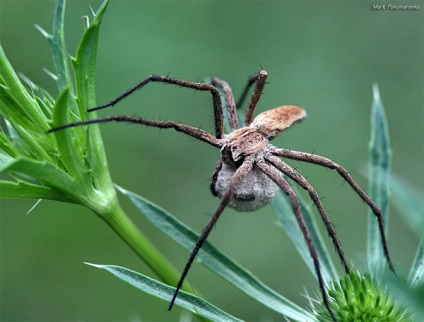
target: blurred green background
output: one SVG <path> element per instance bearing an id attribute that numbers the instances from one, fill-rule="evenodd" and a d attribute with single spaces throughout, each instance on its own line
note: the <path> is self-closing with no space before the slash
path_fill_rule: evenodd
<path id="1" fill-rule="evenodd" d="M 346 167 L 362 187 L 367 188 L 367 166 L 372 82 L 378 82 L 389 122 L 393 153 L 393 172 L 423 194 L 423 2 L 398 1 L 399 4 L 421 4 L 418 11 L 371 11 L 372 1 L 111 1 L 103 21 L 98 55 L 97 92 L 99 105 L 107 102 L 149 74 L 166 74 L 188 80 L 201 80 L 208 76 L 217 75 L 228 81 L 237 97 L 249 76 L 263 67 L 269 71 L 268 85 L 258 107 L 258 112 L 286 104 L 298 104 L 307 110 L 308 118 L 273 142 L 277 146 L 315 153 L 332 158 Z M 1 200 L 1 321 L 136 321 L 177 320 L 181 314 L 178 308 L 171 314 L 166 311 L 167 303 L 152 298 L 105 273 L 84 265 L 83 261 L 119 265 L 153 275 L 103 222 L 81 207 L 44 200 L 27 215 L 35 200 Z M 218 201 L 209 191 L 209 179 L 219 154 L 216 149 L 175 132 L 120 124 L 109 124 L 101 126 L 114 182 L 157 203 L 198 231 L 206 224 Z M 270 206 L 254 213 L 240 213 L 227 209 L 209 238 L 215 245 L 252 271 L 267 284 L 302 306 L 306 306 L 305 287 L 310 294 L 318 293 L 316 282 L 280 228 Z M 0 0 L 1 44 L 15 69 L 57 96 L 56 85 L 42 69 L 53 70 L 48 43 L 35 28 L 34 23 L 51 31 L 54 1 L 12 1 Z M 346 252 L 356 267 L 365 267 L 366 207 L 344 182 L 332 170 L 291 162 L 307 177 L 324 199 L 324 204 L 336 227 Z M 151 84 L 114 108 L 103 111 L 100 115 L 123 114 L 179 121 L 213 131 L 212 105 L 209 94 L 157 84 Z M 236 316 L 248 320 L 282 320 L 281 316 L 261 306 L 199 265 L 194 265 L 188 279 L 209 301 Z M 389 245 L 395 265 L 400 272 L 408 272 L 419 239 L 399 217 L 398 208 L 391 207 Z M 74 54 L 85 23 L 83 16 L 91 16 L 90 5 L 96 10 L 101 1 L 68 1 L 66 17 L 66 35 L 69 54 Z M 124 199 L 123 206 L 139 226 L 181 270 L 189 255 L 145 221 Z"/>

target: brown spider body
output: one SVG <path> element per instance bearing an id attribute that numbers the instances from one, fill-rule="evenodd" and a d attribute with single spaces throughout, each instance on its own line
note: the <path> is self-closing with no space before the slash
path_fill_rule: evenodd
<path id="1" fill-rule="evenodd" d="M 266 83 L 267 73 L 264 69 L 250 79 L 237 105 L 240 106 L 251 86 L 256 85 L 249 102 L 243 126 L 239 127 L 235 100 L 231 88 L 226 82 L 214 76 L 211 83 L 201 83 L 172 78 L 167 76 L 151 75 L 140 82 L 106 105 L 96 107 L 86 110 L 89 112 L 114 105 L 150 82 L 161 82 L 202 91 L 209 91 L 213 97 L 215 126 L 215 135 L 191 126 L 172 121 L 157 121 L 132 116 L 118 115 L 86 120 L 59 126 L 50 130 L 52 132 L 76 126 L 114 121 L 135 123 L 158 128 L 172 128 L 221 150 L 221 155 L 212 177 L 211 190 L 214 195 L 220 197 L 220 201 L 211 219 L 199 237 L 183 271 L 168 309 L 171 310 L 179 291 L 194 260 L 209 234 L 227 205 L 241 211 L 252 211 L 269 204 L 280 189 L 286 194 L 290 201 L 294 214 L 309 250 L 316 273 L 324 303 L 331 316 L 333 321 L 337 321 L 329 305 L 317 252 L 309 230 L 303 218 L 299 200 L 294 190 L 287 181 L 286 176 L 307 191 L 311 199 L 314 203 L 332 241 L 346 273 L 350 275 L 350 269 L 333 225 L 324 208 L 316 191 L 301 174 L 284 162 L 281 158 L 290 159 L 314 164 L 334 170 L 342 177 L 371 209 L 377 219 L 382 241 L 382 246 L 389 268 L 393 271 L 384 231 L 383 215 L 376 205 L 354 181 L 347 170 L 328 158 L 308 153 L 276 148 L 268 142 L 282 133 L 293 124 L 306 117 L 306 112 L 300 107 L 289 105 L 263 112 L 253 119 L 254 113 Z M 231 133 L 225 135 L 222 101 L 222 95 L 225 102 Z"/>
<path id="2" fill-rule="evenodd" d="M 260 151 L 265 147 L 269 140 L 257 129 L 250 127 L 244 127 L 239 129 L 232 132 L 224 137 L 221 151 L 224 157 L 228 163 L 236 163 L 245 157 L 256 153 Z"/>
<path id="3" fill-rule="evenodd" d="M 299 121 L 306 117 L 306 112 L 301 108 L 297 106 L 283 106 L 270 110 L 266 111 L 258 115 L 249 126 L 245 126 L 236 130 L 223 137 L 221 145 L 222 163 L 216 173 L 214 173 L 211 188 L 213 194 L 221 198 L 227 189 L 236 170 L 247 156 L 253 156 L 255 162 L 263 159 L 265 154 L 270 152 L 272 146 L 269 141 L 282 133 L 294 123 Z M 252 168 L 234 189 L 234 193 L 229 203 L 229 206 L 239 211 L 247 212 L 256 210 L 271 203 L 279 190 L 279 186 L 254 164 Z"/>

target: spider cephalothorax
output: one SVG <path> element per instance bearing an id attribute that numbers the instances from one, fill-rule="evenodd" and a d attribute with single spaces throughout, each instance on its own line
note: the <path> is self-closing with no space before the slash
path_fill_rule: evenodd
<path id="1" fill-rule="evenodd" d="M 222 156 L 217 168 L 212 177 L 211 189 L 213 194 L 222 198 L 236 170 L 247 156 L 253 156 L 255 160 L 252 168 L 235 188 L 233 196 L 228 205 L 239 211 L 254 211 L 268 204 L 272 201 L 279 190 L 279 186 L 256 165 L 257 161 L 263 159 L 266 154 L 270 153 L 273 147 L 268 141 L 280 134 L 295 122 L 302 120 L 306 116 L 306 112 L 301 108 L 297 106 L 282 106 L 262 113 L 257 116 L 250 125 L 236 130 L 225 136 L 222 140 L 222 146 L 221 150 Z"/>
<path id="2" fill-rule="evenodd" d="M 313 261 L 324 303 L 334 321 L 337 321 L 329 305 L 316 249 L 302 215 L 299 201 L 294 190 L 287 181 L 286 176 L 308 192 L 317 209 L 331 239 L 346 273 L 350 275 L 350 268 L 344 255 L 334 227 L 326 212 L 316 191 L 301 174 L 284 162 L 281 158 L 313 163 L 327 168 L 336 170 L 371 209 L 376 217 L 379 225 L 383 248 L 389 267 L 393 270 L 384 233 L 383 215 L 375 204 L 353 180 L 347 170 L 330 159 L 313 154 L 277 148 L 268 142 L 273 138 L 279 135 L 292 125 L 306 117 L 306 113 L 302 108 L 290 105 L 280 107 L 263 112 L 253 119 L 254 112 L 266 83 L 267 73 L 264 69 L 257 74 L 251 77 L 236 107 L 240 107 L 250 87 L 255 84 L 246 112 L 244 124 L 239 126 L 235 101 L 230 86 L 224 81 L 216 77 L 212 78 L 211 83 L 192 82 L 165 76 L 152 75 L 146 78 L 108 104 L 89 109 L 88 112 L 112 106 L 150 82 L 159 82 L 172 84 L 201 91 L 209 91 L 213 97 L 215 128 L 215 136 L 200 129 L 172 121 L 156 121 L 133 116 L 117 115 L 82 121 L 59 126 L 50 130 L 50 132 L 81 125 L 114 121 L 136 123 L 159 128 L 172 128 L 220 149 L 221 155 L 212 177 L 211 189 L 213 194 L 220 197 L 220 202 L 209 222 L 199 237 L 180 278 L 169 307 L 171 309 L 186 276 L 198 252 L 225 208 L 228 204 L 239 211 L 252 211 L 270 203 L 280 188 L 288 196 L 295 216 L 303 235 Z M 228 135 L 224 135 L 224 117 L 221 96 L 224 100 L 228 117 L 228 121 L 231 131 Z"/>

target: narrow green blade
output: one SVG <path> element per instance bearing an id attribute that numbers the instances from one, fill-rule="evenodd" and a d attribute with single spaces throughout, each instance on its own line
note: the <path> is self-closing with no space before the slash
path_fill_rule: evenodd
<path id="1" fill-rule="evenodd" d="M 26 199 L 30 198 L 41 199 L 47 199 L 72 203 L 77 202 L 58 190 L 50 187 L 37 184 L 33 184 L 25 181 L 20 180 L 15 182 L 0 180 L 0 198 L 11 198 Z"/>
<path id="2" fill-rule="evenodd" d="M 84 119 L 87 115 L 86 110 L 96 105 L 95 92 L 95 85 L 96 59 L 101 24 L 109 2 L 108 0 L 104 0 L 95 15 L 93 20 L 85 31 L 78 47 L 76 57 L 71 60 L 76 77 L 76 100 L 80 114 Z M 87 151 L 87 157 L 92 167 L 93 175 L 96 181 L 95 183 L 100 190 L 107 191 L 112 184 L 110 176 L 107 167 L 107 161 L 105 152 L 103 146 L 101 134 L 98 125 L 90 125 L 87 129 L 87 134 L 88 146 L 95 148 Z M 96 117 L 96 113 L 89 113 L 92 118 Z"/>
<path id="3" fill-rule="evenodd" d="M 408 281 L 411 286 L 417 286 L 421 285 L 422 286 L 424 282 L 424 236 L 423 236 L 418 247 L 416 255 L 412 266 L 409 274 Z"/>
<path id="4" fill-rule="evenodd" d="M 85 186 L 89 186 L 89 178 L 85 173 L 81 173 L 81 169 L 85 168 L 84 163 L 77 150 L 73 139 L 74 131 L 67 130 L 65 131 L 58 131 L 53 134 L 56 138 L 59 151 L 65 167 L 69 173 Z M 55 103 L 53 118 L 53 126 L 59 126 L 68 123 L 68 107 L 72 102 L 69 88 L 66 88 L 58 97 Z"/>
<path id="5" fill-rule="evenodd" d="M 371 115 L 370 163 L 369 167 L 370 189 L 370 198 L 375 202 L 382 212 L 384 217 L 385 233 L 387 236 L 388 218 L 389 194 L 390 166 L 391 164 L 391 154 L 390 141 L 387 121 L 377 84 L 373 85 L 373 99 Z M 385 260 L 380 233 L 375 215 L 369 210 L 368 239 L 367 251 L 368 259 L 369 271 L 378 273 L 382 271 L 385 264 Z"/>
<path id="6" fill-rule="evenodd" d="M 68 54 L 66 50 L 66 46 L 64 36 L 64 27 L 66 0 L 57 0 L 56 5 L 54 18 L 52 35 L 49 35 L 48 39 L 50 44 L 52 53 L 53 61 L 56 71 L 56 75 L 58 78 L 57 83 L 60 92 L 61 92 L 72 85 L 72 79 L 69 67 L 68 60 Z M 72 94 L 74 89 L 71 89 Z"/>
<path id="7" fill-rule="evenodd" d="M 81 185 L 76 182 L 65 172 L 48 162 L 37 161 L 26 157 L 21 157 L 14 159 L 1 158 L 5 155 L 0 153 L 0 173 L 15 173 L 24 176 L 29 180 L 33 180 L 37 184 L 55 187 L 62 192 L 57 194 L 57 196 L 67 194 L 69 199 L 71 200 L 72 196 L 75 196 L 75 200 L 78 200 L 78 196 L 83 193 Z M 5 197 L 14 192 L 7 190 L 1 190 L 0 195 Z M 9 188 L 13 189 L 17 189 L 11 181 Z M 50 197 L 55 195 L 51 190 Z M 61 197 L 57 200 L 63 201 L 63 197 Z M 26 184 L 25 189 L 31 188 Z M 34 195 L 41 190 L 34 191 Z M 37 194 L 36 198 L 41 198 Z M 43 189 L 42 185 L 40 189 Z M 31 193 L 28 190 L 27 193 Z"/>
<path id="8" fill-rule="evenodd" d="M 158 281 L 136 272 L 122 267 L 110 265 L 98 265 L 88 263 L 87 264 L 97 268 L 105 270 L 109 272 L 124 281 L 143 291 L 144 292 L 169 302 L 174 294 L 175 288 L 162 283 Z M 188 310 L 194 313 L 194 314 L 202 316 L 213 321 L 242 321 L 236 318 L 212 305 L 204 300 L 192 294 L 180 291 L 175 303 L 175 304 Z"/>

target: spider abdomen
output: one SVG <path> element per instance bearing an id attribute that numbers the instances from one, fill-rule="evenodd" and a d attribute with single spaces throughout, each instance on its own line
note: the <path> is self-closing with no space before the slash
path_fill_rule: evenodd
<path id="1" fill-rule="evenodd" d="M 256 210 L 272 202 L 279 189 L 277 185 L 261 171 L 255 166 L 254 166 L 250 172 L 245 176 L 235 189 L 234 194 L 229 203 L 229 206 L 239 211 L 247 212 Z M 223 162 L 222 167 L 219 172 L 215 183 L 214 190 L 219 197 L 221 198 L 227 189 L 230 182 L 237 168 L 238 167 L 229 165 Z"/>

